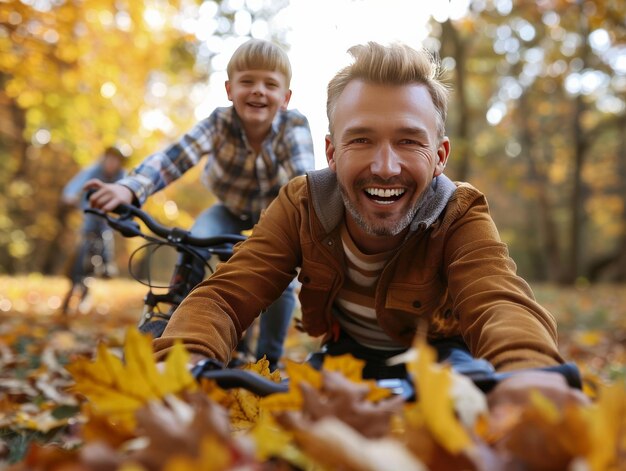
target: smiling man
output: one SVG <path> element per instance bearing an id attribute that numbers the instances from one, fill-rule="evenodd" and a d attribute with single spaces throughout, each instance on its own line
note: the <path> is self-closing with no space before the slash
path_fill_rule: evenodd
<path id="1" fill-rule="evenodd" d="M 241 335 L 256 316 L 279 296 L 299 269 L 303 329 L 313 336 L 322 336 L 327 355 L 350 353 L 369 362 L 363 375 L 376 378 L 393 376 L 398 372 L 386 367 L 386 359 L 405 350 L 422 328 L 433 343 L 462 345 L 472 356 L 489 360 L 499 371 L 561 364 L 556 342 L 555 319 L 536 302 L 527 283 L 515 274 L 515 265 L 498 235 L 483 194 L 467 183 L 454 183 L 443 174 L 451 149 L 445 132 L 448 92 L 438 78 L 438 66 L 426 51 L 417 51 L 403 45 L 385 46 L 371 43 L 350 49 L 356 61 L 339 72 L 329 83 L 327 108 L 330 133 L 326 140 L 327 168 L 295 179 L 285 186 L 254 229 L 253 234 L 211 278 L 198 286 L 180 306 L 161 339 L 155 341 L 156 356 L 163 358 L 177 338 L 183 340 L 195 360 L 210 356 L 226 362 Z"/>

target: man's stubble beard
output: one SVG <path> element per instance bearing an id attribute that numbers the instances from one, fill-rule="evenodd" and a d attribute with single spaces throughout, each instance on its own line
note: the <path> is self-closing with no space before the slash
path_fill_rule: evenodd
<path id="1" fill-rule="evenodd" d="M 406 214 L 401 217 L 398 221 L 390 225 L 383 222 L 378 225 L 370 224 L 358 210 L 356 206 L 350 199 L 346 189 L 342 183 L 338 182 L 345 208 L 356 223 L 363 230 L 369 235 L 378 236 L 393 236 L 397 235 L 410 225 L 418 210 L 422 199 L 422 195 L 417 199 L 416 204 L 409 208 Z"/>

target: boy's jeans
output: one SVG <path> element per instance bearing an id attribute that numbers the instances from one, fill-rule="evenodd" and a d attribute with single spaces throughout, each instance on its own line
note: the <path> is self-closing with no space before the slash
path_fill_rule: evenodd
<path id="1" fill-rule="evenodd" d="M 260 317 L 260 332 L 257 344 L 257 360 L 265 355 L 274 367 L 282 355 L 284 340 L 286 336 L 295 304 L 293 281 L 283 293 Z M 217 203 L 201 213 L 190 230 L 193 235 L 199 237 L 210 237 L 225 234 L 239 234 L 243 231 L 252 229 L 256 221 L 249 220 L 243 220 L 230 212 L 223 204 Z"/>

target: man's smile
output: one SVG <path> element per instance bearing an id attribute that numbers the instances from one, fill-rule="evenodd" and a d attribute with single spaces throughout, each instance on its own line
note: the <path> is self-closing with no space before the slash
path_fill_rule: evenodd
<path id="1" fill-rule="evenodd" d="M 400 200 L 406 193 L 406 189 L 402 188 L 392 188 L 372 187 L 368 187 L 363 190 L 366 197 L 370 200 L 379 204 L 383 204 L 385 205 L 392 204 Z"/>

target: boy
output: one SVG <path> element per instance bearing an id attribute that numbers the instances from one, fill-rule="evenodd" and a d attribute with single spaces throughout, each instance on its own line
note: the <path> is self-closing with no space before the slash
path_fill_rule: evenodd
<path id="1" fill-rule="evenodd" d="M 251 39 L 236 50 L 227 67 L 228 79 L 225 84 L 227 95 L 233 106 L 225 108 L 218 108 L 207 118 L 201 121 L 175 144 L 148 157 L 126 178 L 115 184 L 105 184 L 94 179 L 85 185 L 98 190 L 89 198 L 92 206 L 109 211 L 121 203 L 143 203 L 148 196 L 174 181 L 204 156 L 208 156 L 202 180 L 220 201 L 200 214 L 190 232 L 197 236 L 207 237 L 223 233 L 236 233 L 251 229 L 258 220 L 261 213 L 278 194 L 279 189 L 292 178 L 303 174 L 314 167 L 313 145 L 307 119 L 295 110 L 286 110 L 291 94 L 290 86 L 291 72 L 289 60 L 285 52 L 275 45 L 267 41 Z M 266 355 L 273 368 L 282 354 L 282 347 L 295 301 L 292 286 L 288 286 L 280 298 L 269 307 L 261 320 L 261 330 L 257 351 L 257 357 Z"/>

